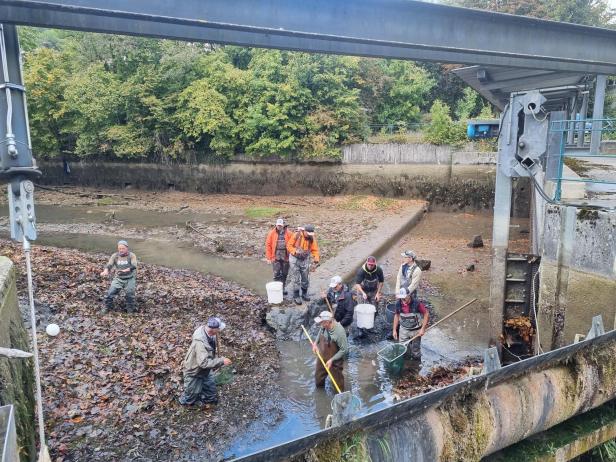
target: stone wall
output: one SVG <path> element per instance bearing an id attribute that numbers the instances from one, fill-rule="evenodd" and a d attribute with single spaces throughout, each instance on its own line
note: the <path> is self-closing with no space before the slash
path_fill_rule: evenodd
<path id="1" fill-rule="evenodd" d="M 610 330 L 614 328 L 616 312 L 616 212 L 610 212 L 561 206 L 548 206 L 546 210 L 542 259 L 541 265 L 538 320 L 541 343 L 544 350 L 555 348 L 571 343 L 577 333 L 586 334 L 590 328 L 593 315 L 602 315 L 605 329 Z"/>
<path id="2" fill-rule="evenodd" d="M 459 164 L 467 165 L 490 164 L 496 164 L 496 152 L 481 152 L 473 149 L 472 145 L 460 149 L 447 145 L 440 146 L 429 144 L 416 143 L 410 144 L 396 144 L 392 143 L 380 144 L 373 144 L 363 143 L 342 146 L 343 163 L 360 164 Z"/>
<path id="3" fill-rule="evenodd" d="M 22 462 L 35 460 L 36 456 L 35 443 L 35 418 L 34 411 L 35 407 L 33 363 L 31 359 L 10 359 L 0 356 L 0 405 L 12 404 L 16 412 L 16 425 L 18 444 L 22 449 L 21 458 Z M 30 343 L 27 332 L 24 328 L 19 308 L 13 263 L 7 258 L 0 255 L 0 346 L 4 347 L 30 351 Z"/>

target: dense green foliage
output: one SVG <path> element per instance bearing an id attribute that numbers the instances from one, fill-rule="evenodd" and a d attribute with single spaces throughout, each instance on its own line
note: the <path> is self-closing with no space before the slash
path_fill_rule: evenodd
<path id="1" fill-rule="evenodd" d="M 424 131 L 424 140 L 430 143 L 438 145 L 448 144 L 451 145 L 461 145 L 466 139 L 466 125 L 464 121 L 454 122 L 449 114 L 450 110 L 448 106 L 439 100 L 436 100 L 432 106 L 430 112 L 430 121 L 427 127 Z"/>
<path id="2" fill-rule="evenodd" d="M 607 0 L 450 0 L 449 3 L 465 7 L 483 9 L 505 13 L 520 15 L 593 26 L 609 26 L 615 16 Z"/>
<path id="3" fill-rule="evenodd" d="M 411 62 L 370 59 L 231 47 L 138 38 L 21 28 L 20 35 L 24 58 L 33 146 L 37 156 L 47 158 L 62 156 L 96 156 L 100 158 L 138 158 L 162 162 L 199 160 L 207 157 L 224 158 L 240 153 L 255 156 L 277 155 L 289 158 L 336 157 L 342 144 L 365 140 L 372 125 L 394 123 L 401 126 L 418 122 L 429 105 L 431 92 L 435 84 L 434 73 Z"/>

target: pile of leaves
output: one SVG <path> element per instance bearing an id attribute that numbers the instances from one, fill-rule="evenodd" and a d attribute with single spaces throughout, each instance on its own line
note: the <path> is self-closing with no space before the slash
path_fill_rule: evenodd
<path id="1" fill-rule="evenodd" d="M 508 319 L 504 322 L 505 327 L 509 328 L 515 331 L 519 336 L 525 343 L 530 344 L 534 335 L 534 329 L 531 321 L 529 317 L 521 316 L 517 317 Z M 505 339 L 507 346 L 511 346 L 512 341 L 511 343 L 510 339 Z"/>
<path id="2" fill-rule="evenodd" d="M 107 259 L 104 255 L 86 255 L 77 251 L 34 246 L 32 253 L 36 304 L 39 318 L 38 336 L 40 348 L 45 415 L 50 448 L 55 461 L 192 460 L 209 460 L 221 453 L 226 443 L 251 421 L 258 418 L 263 397 L 273 395 L 278 357 L 273 337 L 263 325 L 266 302 L 245 289 L 219 278 L 184 270 L 175 270 L 143 264 L 138 269 L 137 301 L 138 313 L 129 315 L 119 310 L 101 315 L 103 299 L 110 281 L 98 275 Z M 219 388 L 220 405 L 208 408 L 185 408 L 176 403 L 182 388 L 181 365 L 195 328 L 214 315 L 222 318 L 228 325 L 221 335 L 221 354 L 232 359 L 236 374 L 233 382 Z M 0 241 L 3 255 L 9 256 L 19 267 L 18 289 L 22 304 L 27 304 L 27 290 L 23 252 L 6 241 Z M 49 322 L 57 323 L 62 331 L 57 337 L 49 337 L 43 331 Z"/>
<path id="3" fill-rule="evenodd" d="M 394 387 L 394 392 L 399 399 L 404 399 L 429 392 L 433 390 L 445 387 L 461 380 L 474 373 L 479 371 L 482 363 L 478 360 L 468 360 L 463 362 L 449 365 L 438 365 L 433 367 L 427 375 L 422 375 L 415 373 L 410 373 L 399 380 Z"/>

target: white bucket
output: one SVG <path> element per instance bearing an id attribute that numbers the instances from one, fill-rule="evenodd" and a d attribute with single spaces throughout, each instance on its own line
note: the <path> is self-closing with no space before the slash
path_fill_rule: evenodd
<path id="1" fill-rule="evenodd" d="M 355 312 L 357 315 L 357 327 L 360 328 L 370 329 L 374 327 L 374 314 L 376 310 L 375 306 L 371 304 L 360 304 L 355 307 Z"/>
<path id="2" fill-rule="evenodd" d="M 266 284 L 266 288 L 268 300 L 268 303 L 273 304 L 279 304 L 283 302 L 283 283 L 279 281 L 274 281 Z"/>

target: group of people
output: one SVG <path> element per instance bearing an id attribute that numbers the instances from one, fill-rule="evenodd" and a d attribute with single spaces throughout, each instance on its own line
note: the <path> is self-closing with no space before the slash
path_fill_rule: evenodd
<path id="1" fill-rule="evenodd" d="M 343 362 L 348 350 L 348 332 L 354 318 L 354 310 L 357 303 L 373 304 L 379 310 L 384 310 L 384 272 L 374 256 L 369 256 L 356 273 L 352 290 L 344 282 L 338 274 L 332 277 L 327 292 L 322 292 L 321 296 L 327 305 L 328 311 L 322 311 L 315 321 L 320 328 L 313 346 L 314 351 L 320 353 L 340 389 L 344 390 Z M 288 295 L 287 286 L 289 282 L 293 287 L 293 299 L 299 306 L 303 300 L 310 300 L 308 295 L 310 267 L 316 268 L 320 258 L 313 225 L 298 227 L 294 232 L 289 230 L 288 226 L 282 218 L 278 218 L 265 239 L 265 252 L 268 263 L 272 264 L 274 280 L 282 282 L 284 295 Z M 396 298 L 395 311 L 392 329 L 392 337 L 401 342 L 412 341 L 407 351 L 410 359 L 421 360 L 421 338 L 424 334 L 429 320 L 429 312 L 416 295 L 422 273 L 416 261 L 416 254 L 409 250 L 402 253 L 403 260 L 396 278 Z M 324 386 L 327 372 L 321 362 L 316 361 L 315 382 L 317 387 Z"/>
<path id="2" fill-rule="evenodd" d="M 352 289 L 337 275 L 332 277 L 327 291 L 320 294 L 329 308 L 314 319 L 320 328 L 312 346 L 313 350 L 320 353 L 326 365 L 316 362 L 315 383 L 317 387 L 324 387 L 329 370 L 340 389 L 344 390 L 343 364 L 348 352 L 348 332 L 354 318 L 354 308 L 359 303 L 368 303 L 384 311 L 384 274 L 375 257 L 369 256 L 357 271 Z M 314 226 L 309 224 L 291 230 L 282 218 L 278 218 L 266 237 L 265 248 L 266 260 L 272 265 L 274 281 L 282 282 L 284 295 L 288 295 L 287 285 L 292 284 L 294 302 L 300 306 L 304 301 L 309 301 L 310 273 L 319 265 L 320 257 Z M 191 344 L 183 363 L 184 390 L 179 400 L 182 405 L 195 405 L 216 404 L 218 400 L 217 387 L 212 373 L 223 366 L 231 364 L 231 360 L 217 355 L 218 334 L 226 326 L 220 318 L 210 317 L 205 325 L 199 327 L 194 331 Z M 391 336 L 400 342 L 407 342 L 415 337 L 408 349 L 410 359 L 421 360 L 421 340 L 429 321 L 429 312 L 416 295 L 422 273 L 416 261 L 415 253 L 408 250 L 402 253 L 403 260 L 396 278 L 396 303 Z M 105 297 L 104 312 L 113 308 L 114 298 L 121 290 L 125 291 L 127 312 L 134 312 L 137 265 L 137 257 L 130 250 L 127 242 L 121 239 L 117 244 L 117 251 L 109 259 L 100 276 L 107 278 L 112 272 L 114 277 Z"/>

